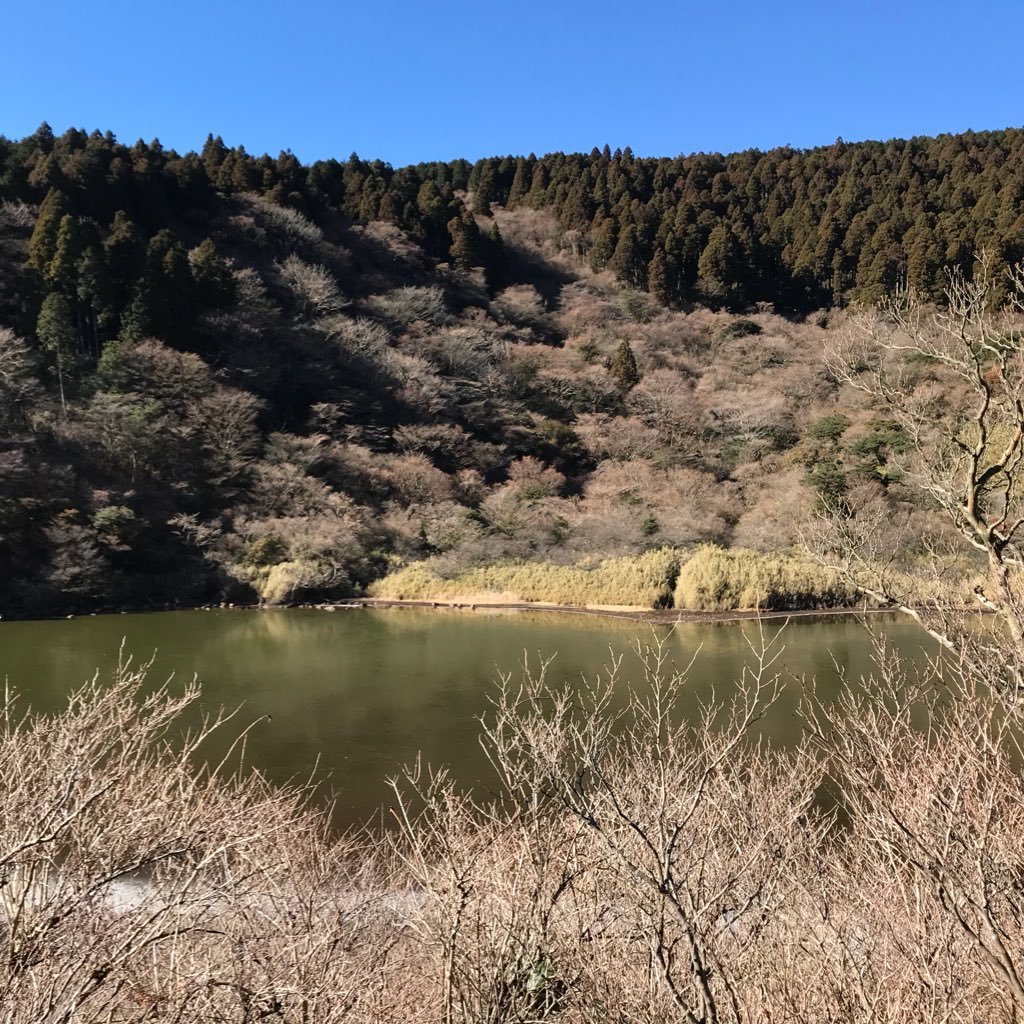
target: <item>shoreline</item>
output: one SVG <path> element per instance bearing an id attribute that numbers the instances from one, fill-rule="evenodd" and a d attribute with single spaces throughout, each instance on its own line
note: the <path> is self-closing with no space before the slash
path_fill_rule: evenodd
<path id="1" fill-rule="evenodd" d="M 899 609 L 858 607 L 788 610 L 731 609 L 723 610 L 648 609 L 642 607 L 567 605 L 538 602 L 518 602 L 498 603 L 458 601 L 404 600 L 377 598 L 359 598 L 346 603 L 351 607 L 382 608 L 419 608 L 443 610 L 551 612 L 620 619 L 654 625 L 671 625 L 679 623 L 711 624 L 750 621 L 784 620 L 798 618 L 837 618 L 870 614 L 899 614 Z"/>
<path id="2" fill-rule="evenodd" d="M 0 617 L 0 626 L 5 622 L 57 621 L 109 615 L 135 615 L 171 612 L 236 610 L 241 611 L 317 610 L 327 612 L 366 609 L 382 610 L 408 608 L 422 610 L 488 612 L 536 612 L 566 614 L 615 619 L 651 625 L 698 624 L 724 624 L 746 621 L 774 621 L 796 619 L 835 619 L 855 616 L 900 614 L 898 609 L 857 607 L 784 610 L 731 609 L 721 610 L 650 609 L 639 606 L 564 605 L 543 602 L 460 600 L 393 599 L 359 597 L 330 602 L 303 603 L 276 605 L 222 603 L 172 607 L 165 606 L 102 610 L 50 616 L 21 616 L 5 614 Z"/>

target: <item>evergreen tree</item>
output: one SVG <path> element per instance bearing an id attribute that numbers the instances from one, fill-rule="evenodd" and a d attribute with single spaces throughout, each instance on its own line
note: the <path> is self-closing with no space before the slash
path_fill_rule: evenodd
<path id="1" fill-rule="evenodd" d="M 658 247 L 647 269 L 648 290 L 662 305 L 668 305 L 672 302 L 675 292 L 674 284 L 667 259 L 663 250 Z"/>
<path id="2" fill-rule="evenodd" d="M 491 216 L 491 203 L 497 200 L 497 190 L 494 169 L 491 161 L 483 161 L 478 172 L 473 190 L 473 202 L 474 212 L 482 216 Z"/>
<path id="3" fill-rule="evenodd" d="M 596 216 L 591 235 L 590 262 L 591 267 L 595 272 L 604 269 L 612 258 L 616 249 L 617 225 L 613 219 L 605 217 L 599 212 Z"/>
<path id="4" fill-rule="evenodd" d="M 618 383 L 621 388 L 625 391 L 632 389 L 641 379 L 633 350 L 628 341 L 623 340 L 616 350 L 609 364 L 608 372 Z"/>
<path id="5" fill-rule="evenodd" d="M 636 227 L 630 223 L 624 230 L 620 231 L 615 250 L 609 265 L 621 281 L 637 288 L 644 288 L 646 284 L 646 268 L 638 241 Z"/>
<path id="6" fill-rule="evenodd" d="M 189 257 L 198 303 L 205 309 L 209 310 L 225 308 L 234 302 L 236 294 L 235 280 L 230 267 L 217 251 L 216 247 L 211 239 L 206 239 L 190 253 Z"/>
<path id="7" fill-rule="evenodd" d="M 531 178 L 531 186 L 526 201 L 529 205 L 539 209 L 545 203 L 548 180 L 547 170 L 543 161 L 537 161 L 533 166 Z"/>
<path id="8" fill-rule="evenodd" d="M 502 271 L 506 257 L 504 243 L 497 224 L 493 223 L 489 230 L 483 245 L 485 274 L 488 285 L 493 289 L 501 279 Z"/>
<path id="9" fill-rule="evenodd" d="M 169 229 L 163 229 L 152 238 L 147 246 L 146 265 L 146 280 L 149 288 L 148 303 L 152 332 L 164 340 L 180 340 L 185 337 L 197 312 L 192 271 L 186 250 Z"/>
<path id="10" fill-rule="evenodd" d="M 712 230 L 698 263 L 698 273 L 708 295 L 713 298 L 732 298 L 738 290 L 739 262 L 735 240 L 725 224 L 719 222 Z"/>
<path id="11" fill-rule="evenodd" d="M 45 280 L 57 248 L 58 238 L 62 222 L 69 212 L 66 199 L 60 190 L 51 188 L 41 204 L 39 214 L 29 244 L 28 260 L 26 266 Z"/>
<path id="12" fill-rule="evenodd" d="M 101 351 L 101 333 L 106 333 L 115 319 L 114 292 L 102 248 L 96 241 L 87 243 L 77 265 L 77 285 L 76 298 L 84 311 L 85 331 L 93 356 L 98 358 Z"/>
<path id="13" fill-rule="evenodd" d="M 54 291 L 49 293 L 43 301 L 36 327 L 36 334 L 42 348 L 52 356 L 57 367 L 62 410 L 66 413 L 65 373 L 72 364 L 75 356 L 77 335 L 72 321 L 72 310 L 68 300 L 62 293 Z"/>
<path id="14" fill-rule="evenodd" d="M 68 214 L 62 218 L 58 232 L 53 256 L 44 272 L 44 278 L 51 287 L 59 290 L 67 296 L 74 296 L 77 292 L 77 278 L 78 264 L 83 252 L 83 233 L 76 218 Z"/>
<path id="15" fill-rule="evenodd" d="M 118 210 L 115 214 L 104 246 L 110 282 L 115 302 L 121 308 L 130 301 L 135 284 L 144 271 L 145 243 L 137 227 L 124 210 Z"/>
<path id="16" fill-rule="evenodd" d="M 153 336 L 157 333 L 157 318 L 153 311 L 154 303 L 152 295 L 152 286 L 147 276 L 143 276 L 134 287 L 128 304 L 121 316 L 118 338 L 121 342 L 132 343 Z"/>
<path id="17" fill-rule="evenodd" d="M 532 173 L 527 162 L 524 158 L 517 158 L 515 170 L 507 201 L 508 208 L 513 209 L 523 201 L 529 190 L 529 186 L 532 179 Z"/>
<path id="18" fill-rule="evenodd" d="M 452 263 L 463 270 L 484 266 L 486 261 L 483 241 L 478 227 L 471 213 L 464 211 L 461 215 L 451 219 L 448 225 L 451 242 L 449 253 Z"/>

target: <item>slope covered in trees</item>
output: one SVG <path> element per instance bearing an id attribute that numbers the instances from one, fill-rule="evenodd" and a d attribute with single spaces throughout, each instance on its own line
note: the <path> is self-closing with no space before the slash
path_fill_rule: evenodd
<path id="1" fill-rule="evenodd" d="M 985 247 L 1003 262 L 1024 257 L 1024 132 L 1015 130 L 902 141 L 653 160 L 615 152 L 427 164 L 401 169 L 353 158 L 304 166 L 292 155 L 253 157 L 212 137 L 197 155 L 72 130 L 56 138 L 45 125 L 21 142 L 0 138 L 0 611 L 4 614 L 225 599 L 278 601 L 356 593 L 390 570 L 427 557 L 442 576 L 517 558 L 566 564 L 709 542 L 777 552 L 793 543 L 793 505 L 868 487 L 920 517 L 892 466 L 903 440 L 892 421 L 839 388 L 820 359 L 828 324 L 849 301 L 872 301 L 902 281 L 937 299 L 947 264 L 970 273 L 975 253 Z"/>

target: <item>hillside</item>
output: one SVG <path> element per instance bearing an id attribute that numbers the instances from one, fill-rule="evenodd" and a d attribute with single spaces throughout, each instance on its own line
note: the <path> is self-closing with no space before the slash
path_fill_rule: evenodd
<path id="1" fill-rule="evenodd" d="M 640 161 L 626 151 L 432 164 L 400 169 L 357 159 L 302 166 L 291 154 L 254 158 L 211 137 L 200 154 L 177 155 L 154 142 L 124 146 L 109 135 L 71 131 L 56 139 L 45 126 L 19 143 L 0 138 L 0 614 L 18 615 L 226 600 L 280 602 L 357 595 L 389 572 L 429 558 L 429 575 L 446 580 L 515 560 L 591 568 L 602 560 L 709 544 L 778 554 L 795 545 L 799 520 L 819 499 L 865 489 L 913 524 L 927 520 L 891 466 L 905 442 L 890 420 L 830 378 L 821 354 L 850 301 L 871 301 L 904 279 L 937 299 L 945 265 L 969 267 L 984 246 L 1006 262 L 1024 256 L 1024 131 L 1012 131 L 796 150 Z"/>

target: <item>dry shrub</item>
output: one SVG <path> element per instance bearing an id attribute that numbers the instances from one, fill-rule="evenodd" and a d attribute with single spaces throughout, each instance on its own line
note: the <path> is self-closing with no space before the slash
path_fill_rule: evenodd
<path id="1" fill-rule="evenodd" d="M 565 477 L 552 467 L 546 466 L 539 460 L 531 456 L 525 456 L 508 465 L 509 486 L 520 500 L 535 500 L 540 498 L 556 496 L 565 485 Z"/>
<path id="2" fill-rule="evenodd" d="M 308 321 L 336 315 L 349 304 L 348 298 L 344 296 L 334 276 L 324 266 L 307 263 L 292 253 L 278 267 L 281 278 L 291 293 L 293 305 L 299 317 Z"/>
<path id="3" fill-rule="evenodd" d="M 531 329 L 545 326 L 546 318 L 545 304 L 541 296 L 532 285 L 515 285 L 505 289 L 497 295 L 491 304 L 491 311 L 497 322 Z"/>
<path id="4" fill-rule="evenodd" d="M 333 316 L 320 321 L 317 326 L 322 330 L 336 343 L 345 355 L 365 363 L 386 367 L 391 354 L 389 333 L 384 326 L 374 321 L 363 318 L 352 319 L 344 316 Z"/>
<path id="5" fill-rule="evenodd" d="M 562 232 L 554 215 L 550 211 L 523 208 L 512 210 L 494 210 L 494 218 L 506 247 L 523 249 L 546 257 L 550 259 L 558 253 L 558 240 Z"/>
<path id="6" fill-rule="evenodd" d="M 683 545 L 710 541 L 724 543 L 729 540 L 730 528 L 741 506 L 735 484 L 717 481 L 711 474 L 686 467 L 659 468 L 652 460 L 637 458 L 632 461 L 602 462 L 588 480 L 584 494 L 583 513 L 591 518 L 615 515 L 617 509 L 633 509 L 638 522 L 651 515 L 657 524 L 659 537 L 669 544 Z"/>
<path id="7" fill-rule="evenodd" d="M 277 248 L 284 253 L 299 252 L 315 258 L 323 247 L 324 243 L 323 233 L 319 227 L 297 210 L 293 208 L 279 205 L 268 199 L 254 194 L 250 194 L 244 197 L 249 204 L 256 220 L 269 237 L 273 239 Z"/>
<path id="8" fill-rule="evenodd" d="M 226 572 L 234 578 L 251 586 L 263 604 L 273 605 L 287 603 L 313 592 L 335 596 L 350 596 L 352 592 L 352 570 L 363 558 L 366 531 L 356 514 L 339 514 L 290 516 L 255 520 L 239 519 L 222 555 Z"/>
<path id="9" fill-rule="evenodd" d="M 419 320 L 434 326 L 440 326 L 452 322 L 446 307 L 442 290 L 436 286 L 423 287 L 417 286 L 404 286 L 374 297 L 371 301 L 376 312 L 387 321 L 403 329 Z"/>
<path id="10" fill-rule="evenodd" d="M 746 506 L 737 519 L 731 540 L 735 546 L 766 553 L 790 550 L 799 543 L 800 526 L 811 518 L 810 508 L 814 497 L 800 484 L 805 472 L 801 469 L 789 469 L 779 468 L 768 477 L 754 478 L 743 490 Z"/>
<path id="11" fill-rule="evenodd" d="M 637 649 L 639 664 L 616 659 L 604 676 L 581 687 L 558 688 L 545 681 L 545 666 L 503 679 L 485 727 L 485 741 L 508 797 L 496 803 L 477 804 L 442 775 L 410 770 L 396 786 L 402 828 L 395 845 L 423 895 L 410 920 L 432 962 L 440 1020 L 669 1021 L 998 1021 L 1015 1019 L 1024 1003 L 1019 973 L 1024 953 L 1024 908 L 1016 878 L 1022 847 L 1020 723 L 962 660 L 935 661 L 917 678 L 880 646 L 877 678 L 847 685 L 834 706 L 808 695 L 803 706 L 806 738 L 790 752 L 770 751 L 757 739 L 757 723 L 779 698 L 778 637 L 750 636 L 751 661 L 728 702 L 710 700 L 690 719 L 680 717 L 693 667 L 672 666 L 664 640 Z M 825 779 L 841 794 L 841 815 L 820 798 Z"/>
<path id="12" fill-rule="evenodd" d="M 661 446 L 659 433 L 636 417 L 612 417 L 605 414 L 588 413 L 577 417 L 574 429 L 588 452 L 598 460 L 610 460 L 628 462 L 639 459 L 651 459 L 657 454 Z"/>
<path id="13" fill-rule="evenodd" d="M 545 563 L 518 563 L 470 568 L 449 579 L 436 574 L 429 562 L 410 565 L 372 584 L 368 591 L 372 596 L 395 599 L 444 599 L 476 594 L 484 602 L 487 594 L 498 595 L 502 601 L 539 602 L 569 605 L 599 605 L 650 608 L 664 603 L 670 594 L 678 557 L 672 549 L 658 549 L 637 556 L 606 559 L 592 567 L 556 565 Z"/>
<path id="14" fill-rule="evenodd" d="M 3 201 L 0 205 L 0 228 L 28 233 L 34 226 L 37 218 L 37 210 L 34 206 L 18 201 Z"/>
<path id="15" fill-rule="evenodd" d="M 27 342 L 8 328 L 0 326 L 0 423 L 10 425 L 24 418 L 26 408 L 40 391 L 40 384 L 36 374 L 38 368 L 36 355 Z"/>
<path id="16" fill-rule="evenodd" d="M 467 508 L 453 501 L 443 501 L 406 508 L 391 506 L 381 518 L 380 523 L 392 538 L 397 552 L 409 558 L 420 557 L 425 549 L 436 552 L 444 552 L 471 544 L 480 537 L 483 528 L 477 519 L 467 513 Z"/>
<path id="17" fill-rule="evenodd" d="M 505 347 L 493 334 L 477 325 L 455 327 L 446 331 L 433 334 L 417 347 L 429 361 L 443 373 L 449 376 L 482 379 L 507 355 Z"/>
<path id="18" fill-rule="evenodd" d="M 701 610 L 761 609 L 768 610 L 790 610 L 848 605 L 855 599 L 856 591 L 846 585 L 837 573 L 829 571 L 803 554 L 765 555 L 744 549 L 725 550 L 711 545 L 703 545 L 681 566 L 675 590 L 675 606 L 682 609 Z"/>
<path id="19" fill-rule="evenodd" d="M 374 876 L 373 853 L 348 840 L 331 841 L 325 817 L 308 809 L 308 791 L 273 789 L 258 774 L 198 769 L 208 735 L 223 726 L 224 717 L 208 721 L 183 740 L 179 717 L 199 699 L 194 683 L 178 694 L 146 684 L 146 670 L 122 661 L 110 685 L 94 680 L 73 695 L 64 711 L 54 716 L 24 716 L 9 693 L 0 718 L 0 778 L 4 779 L 0 828 L 0 1017 L 8 1023 L 263 1019 L 338 1021 L 352 1012 L 371 1020 L 381 985 L 373 948 L 379 942 L 382 955 L 392 944 L 372 892 L 381 892 L 383 876 Z"/>
<path id="20" fill-rule="evenodd" d="M 577 281 L 566 285 L 560 290 L 558 321 L 565 331 L 572 339 L 588 335 L 592 329 L 602 328 L 622 318 L 621 310 L 613 295 L 601 290 L 591 281 Z"/>
<path id="21" fill-rule="evenodd" d="M 1016 703 L 979 680 L 1000 675 L 999 633 L 976 629 L 973 646 L 934 659 L 915 674 L 879 644 L 875 678 L 845 685 L 836 701 L 824 704 L 808 687 L 800 710 L 805 738 L 789 751 L 771 749 L 757 731 L 780 697 L 780 636 L 753 630 L 748 666 L 721 697 L 695 700 L 696 664 L 673 664 L 666 636 L 654 636 L 583 684 L 553 685 L 545 663 L 501 676 L 484 723 L 484 743 L 497 773 L 498 796 L 486 800 L 461 791 L 446 772 L 411 766 L 394 780 L 395 829 L 357 837 L 331 836 L 325 818 L 309 809 L 310 790 L 272 788 L 256 773 L 200 768 L 205 742 L 224 716 L 182 738 L 179 718 L 199 697 L 194 684 L 176 696 L 122 661 L 111 684 L 89 683 L 55 716 L 24 716 L 9 694 L 0 713 L 0 1017 L 10 1024 L 147 1020 L 386 1024 L 492 1021 L 661 1024 L 667 1020 L 860 1024 L 865 1020 L 992 1023 L 1018 1019 L 1024 1009 L 1024 903 L 1019 878 L 1024 852 L 1021 727 Z"/>
<path id="22" fill-rule="evenodd" d="M 434 466 L 426 456 L 418 453 L 400 455 L 378 455 L 375 460 L 381 473 L 386 477 L 392 494 L 402 505 L 413 506 L 422 503 L 435 503 L 445 501 L 452 495 L 454 489 L 452 479 Z"/>

